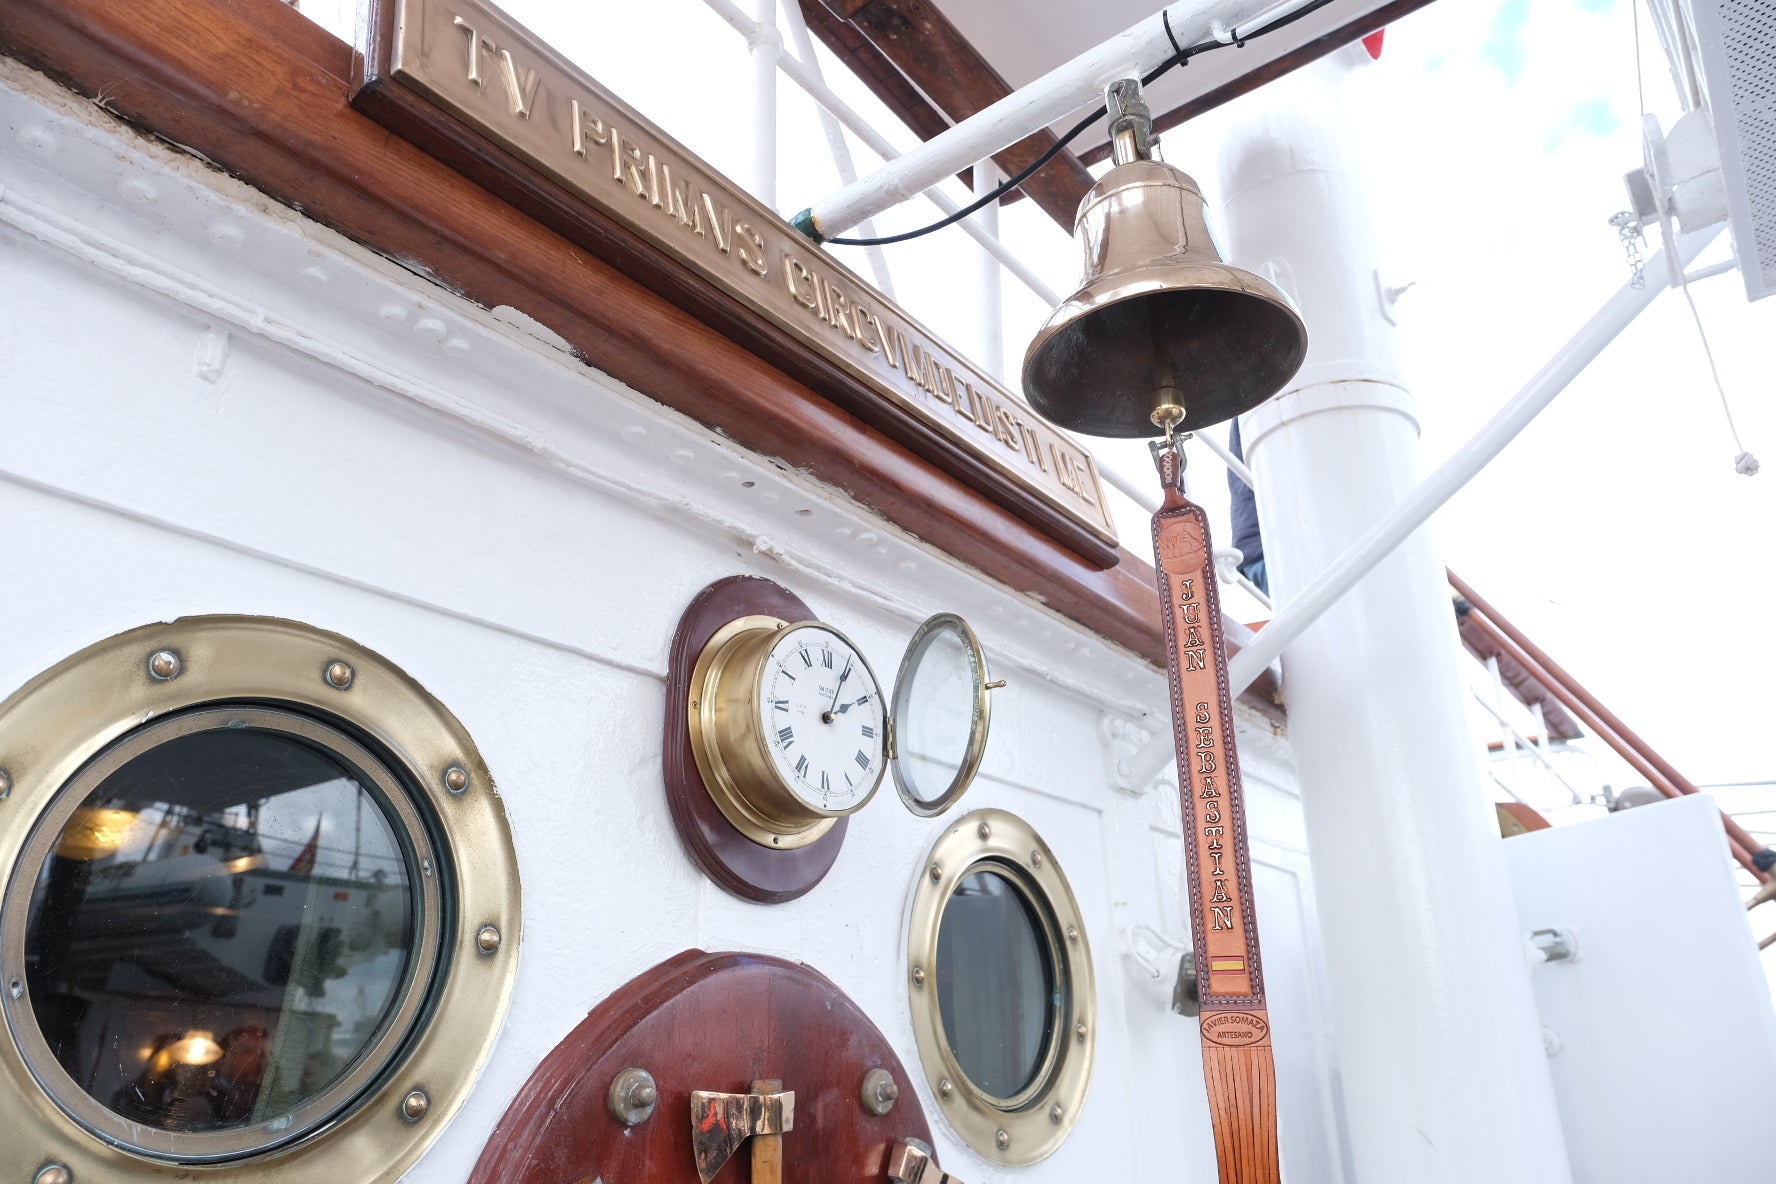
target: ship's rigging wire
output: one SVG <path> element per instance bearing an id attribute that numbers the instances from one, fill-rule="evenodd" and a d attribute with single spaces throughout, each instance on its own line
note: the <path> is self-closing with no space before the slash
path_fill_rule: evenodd
<path id="1" fill-rule="evenodd" d="M 872 246 L 889 245 L 914 239 L 947 227 L 975 213 L 1020 185 L 1049 162 L 1087 129 L 1107 115 L 1107 106 L 1102 105 L 1069 130 L 1027 167 L 962 208 L 924 227 L 892 235 L 868 238 L 834 237 L 821 239 L 822 243 L 852 246 Z M 1310 3 L 1248 34 L 1230 28 L 1228 41 L 1210 40 L 1188 47 L 1180 46 L 1169 22 L 1169 11 L 1161 11 L 1164 30 L 1176 53 L 1140 79 L 1144 88 L 1177 66 L 1187 64 L 1191 58 L 1207 51 L 1228 46 L 1243 47 L 1247 42 L 1287 26 L 1330 4 L 1333 0 L 1314 0 Z"/>
<path id="2" fill-rule="evenodd" d="M 1676 271 L 1679 286 L 1695 325 L 1736 451 L 1734 462 L 1735 471 L 1741 475 L 1755 476 L 1761 467 L 1758 459 L 1744 447 L 1699 311 L 1688 286 L 1688 277 L 1680 263 Z M 1641 35 L 1639 17 L 1640 0 L 1630 0 L 1633 32 L 1637 98 L 1643 129 L 1648 112 L 1644 88 Z M 1674 250 L 1674 244 L 1666 243 L 1666 250 Z"/>

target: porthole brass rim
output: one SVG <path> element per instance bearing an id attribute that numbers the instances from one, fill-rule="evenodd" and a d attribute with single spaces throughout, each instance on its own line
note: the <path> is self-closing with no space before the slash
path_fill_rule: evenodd
<path id="1" fill-rule="evenodd" d="M 894 729 L 896 752 L 891 752 L 888 760 L 897 792 L 908 810 L 922 818 L 941 815 L 959 800 L 970 787 L 984 757 L 991 721 L 990 677 L 983 646 L 964 618 L 952 613 L 938 613 L 922 623 L 909 642 L 898 670 L 890 715 L 890 727 Z M 898 748 L 905 741 L 902 725 L 907 717 L 907 696 L 911 694 L 913 668 L 922 660 L 936 634 L 945 631 L 955 632 L 964 643 L 973 680 L 973 698 L 969 738 L 962 759 L 948 787 L 931 799 L 919 798 L 902 773 Z"/>
<path id="2" fill-rule="evenodd" d="M 978 809 L 958 818 L 948 827 L 921 864 L 910 908 L 906 957 L 909 1005 L 921 1064 L 940 1112 L 971 1149 L 994 1163 L 1018 1166 L 1036 1163 L 1054 1153 L 1076 1125 L 1090 1081 L 1096 1041 L 1096 999 L 1087 929 L 1074 895 L 1051 850 L 1026 821 L 1004 810 Z M 977 1087 L 949 1048 L 933 973 L 914 983 L 913 967 L 935 968 L 941 915 L 955 889 L 975 871 L 998 871 L 1035 907 L 1055 975 L 1063 981 L 1064 1012 L 1052 1016 L 1041 1069 L 1033 1082 L 1011 1098 L 995 1097 Z M 934 865 L 943 868 L 942 878 L 934 882 L 924 870 Z M 1077 942 L 1063 937 L 1070 926 L 1080 933 Z M 1063 1119 L 1054 1122 L 1050 1111 L 1059 1103 Z M 1074 1035 L 1080 1021 L 1086 1025 L 1083 1041 Z M 998 1144 L 1001 1129 L 1008 1135 L 1004 1148 Z"/>
<path id="3" fill-rule="evenodd" d="M 141 725 L 210 704 L 263 704 L 345 724 L 402 773 L 400 789 L 420 802 L 431 823 L 433 873 L 449 871 L 455 899 L 444 902 L 434 981 L 400 1051 L 356 1102 L 302 1139 L 262 1152 L 209 1163 L 156 1159 L 116 1146 L 72 1119 L 38 1083 L 20 1045 L 19 1026 L 8 1020 L 0 1046 L 0 1090 L 10 1098 L 7 1139 L 0 1141 L 0 1178 L 28 1179 L 49 1153 L 79 1180 L 158 1181 L 220 1179 L 256 1184 L 297 1178 L 392 1182 L 412 1166 L 465 1101 L 510 1002 L 521 922 L 517 863 L 509 826 L 490 773 L 465 729 L 445 707 L 396 666 L 349 639 L 298 623 L 268 618 L 214 615 L 146 626 L 97 642 L 38 675 L 0 705 L 0 764 L 14 777 L 14 792 L 0 804 L 0 881 L 8 898 L 27 842 L 43 816 L 91 759 Z M 145 659 L 160 648 L 179 652 L 183 665 L 178 679 L 155 680 Z M 453 762 L 469 771 L 471 789 L 460 796 L 447 792 L 430 773 Z M 314 674 L 341 659 L 354 668 L 352 693 L 344 697 Z M 431 1103 L 418 1121 L 405 1118 L 401 1102 L 421 1082 Z M 506 937 L 493 955 L 477 953 L 476 932 L 491 923 Z M 0 917 L 0 931 L 14 924 L 11 912 Z"/>
<path id="4" fill-rule="evenodd" d="M 415 896 L 415 943 L 395 998 L 395 1006 L 381 1019 L 374 1038 L 337 1080 L 286 1113 L 265 1122 L 205 1132 L 174 1132 L 131 1121 L 90 1096 L 61 1067 L 30 1013 L 29 996 L 0 995 L 0 1011 L 40 1085 L 81 1125 L 120 1146 L 179 1163 L 222 1162 L 302 1139 L 350 1105 L 385 1069 L 413 1028 L 438 970 L 441 911 L 440 876 L 421 874 L 422 863 L 435 865 L 428 825 L 382 758 L 330 724 L 283 707 L 227 703 L 172 713 L 127 733 L 86 765 L 57 793 L 41 814 L 20 855 L 19 874 L 10 876 L 0 906 L 0 964 L 9 980 L 23 973 L 27 916 L 36 876 L 73 815 L 100 784 L 133 759 L 178 737 L 237 727 L 301 738 L 343 761 L 371 783 L 397 819 L 412 850 L 411 887 Z"/>

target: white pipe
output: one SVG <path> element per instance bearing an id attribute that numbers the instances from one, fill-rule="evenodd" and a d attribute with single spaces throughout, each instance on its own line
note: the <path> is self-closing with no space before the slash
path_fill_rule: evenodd
<path id="1" fill-rule="evenodd" d="M 816 106 L 836 172 L 844 185 L 856 182 L 857 172 L 843 128 L 838 119 L 827 106 L 816 101 Z M 796 56 L 814 78 L 824 85 L 825 81 L 799 1 L 791 0 L 782 8 L 782 14 L 791 36 Z M 877 288 L 892 301 L 895 297 L 891 273 L 883 250 L 879 245 L 864 248 Z M 866 220 L 858 227 L 863 237 L 876 237 L 877 233 L 872 222 Z"/>
<path id="2" fill-rule="evenodd" d="M 1684 283 L 1693 283 L 1735 270 L 1737 266 L 1737 259 L 1729 258 L 1690 272 L 1685 272 Z"/>
<path id="3" fill-rule="evenodd" d="M 982 254 L 978 274 L 978 311 L 980 322 L 980 346 L 977 359 L 992 377 L 1002 382 L 1004 378 L 1004 316 L 1001 266 L 990 254 Z M 999 184 L 1000 173 L 989 157 L 975 163 L 973 176 L 975 196 L 979 197 L 991 192 Z M 997 239 L 999 231 L 999 205 L 991 200 L 971 217 L 985 232 Z"/>
<path id="4" fill-rule="evenodd" d="M 1492 460 L 1602 352 L 1667 285 L 1649 280 L 1641 289 L 1626 283 L 1475 435 L 1295 597 L 1291 597 L 1264 628 L 1253 645 L 1239 652 L 1228 662 L 1231 693 L 1241 694 L 1284 649 Z M 1678 238 L 1679 259 L 1686 266 L 1719 234 L 1718 224 Z M 1648 277 L 1663 277 L 1667 273 L 1655 254 L 1644 270 Z"/>
<path id="5" fill-rule="evenodd" d="M 858 223 L 904 201 L 976 161 L 992 155 L 1056 121 L 1102 102 L 1105 87 L 1116 79 L 1146 74 L 1175 53 L 1161 13 L 1156 13 L 925 142 L 891 164 L 813 205 L 809 211 L 815 231 L 823 238 L 842 234 Z M 1232 41 L 1234 26 L 1265 15 L 1268 6 L 1245 0 L 1183 0 L 1163 10 L 1178 44 L 1186 47 L 1208 41 Z"/>
<path id="6" fill-rule="evenodd" d="M 796 57 L 784 54 L 779 60 L 779 68 L 821 106 L 828 110 L 884 160 L 893 161 L 901 156 L 897 150 Z M 987 234 L 971 221 L 964 218 L 959 226 L 996 257 L 1036 295 L 1050 305 L 1060 305 L 1061 297 L 998 240 Z M 757 24 L 730 0 L 704 0 L 705 4 L 745 38 L 752 39 Z M 924 195 L 948 216 L 962 208 L 937 189 L 929 189 Z"/>
<path id="7" fill-rule="evenodd" d="M 1192 439 L 1203 444 L 1220 459 L 1229 470 L 1249 488 L 1254 488 L 1253 477 L 1247 466 L 1224 445 L 1204 433 L 1195 433 Z"/>
<path id="8" fill-rule="evenodd" d="M 772 209 L 776 209 L 777 149 L 777 77 L 782 42 L 776 23 L 777 0 L 756 0 L 756 19 L 749 40 L 753 70 L 754 112 L 753 163 L 753 193 L 761 202 Z"/>
<path id="9" fill-rule="evenodd" d="M 1131 499 L 1138 506 L 1149 513 L 1157 512 L 1161 504 L 1159 498 L 1150 490 L 1145 488 L 1105 462 L 1100 461 L 1098 471 L 1104 481 Z M 1170 744 L 1170 738 L 1166 737 L 1166 743 Z"/>

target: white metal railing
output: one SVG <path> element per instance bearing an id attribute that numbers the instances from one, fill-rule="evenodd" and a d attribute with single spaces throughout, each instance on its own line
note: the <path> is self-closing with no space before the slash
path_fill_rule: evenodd
<path id="1" fill-rule="evenodd" d="M 703 0 L 706 5 L 746 39 L 757 61 L 762 57 L 775 66 L 767 81 L 762 70 L 754 73 L 755 87 L 761 92 L 769 89 L 774 95 L 776 70 L 787 76 L 808 94 L 820 108 L 826 110 L 885 161 L 897 159 L 901 153 L 827 85 L 817 70 L 798 57 L 783 53 L 781 38 L 774 21 L 768 24 L 750 17 L 731 0 Z M 957 224 L 1041 299 L 1054 306 L 1062 299 L 1031 268 L 975 219 L 963 219 Z M 773 145 L 769 167 L 773 176 L 757 194 L 775 209 L 775 202 L 762 194 L 775 189 L 775 100 L 756 99 L 755 114 L 767 113 L 772 123 L 770 129 L 757 128 L 755 144 L 768 140 Z M 962 206 L 935 187 L 924 190 L 924 195 L 946 215 L 954 215 Z M 776 0 L 759 0 L 761 13 L 769 5 L 775 7 Z M 795 7 L 797 0 L 785 0 L 784 10 Z M 763 158 L 763 149 L 757 149 L 754 159 Z"/>

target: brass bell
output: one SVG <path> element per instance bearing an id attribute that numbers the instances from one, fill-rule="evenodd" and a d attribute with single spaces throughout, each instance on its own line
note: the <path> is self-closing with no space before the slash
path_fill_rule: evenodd
<path id="1" fill-rule="evenodd" d="M 1111 127 L 1116 165 L 1085 195 L 1074 230 L 1085 257 L 1083 286 L 1053 313 L 1026 351 L 1023 387 L 1032 409 L 1064 428 L 1093 436 L 1153 437 L 1170 425 L 1188 432 L 1238 415 L 1278 393 L 1299 368 L 1308 349 L 1305 324 L 1278 289 L 1262 277 L 1222 262 L 1207 229 L 1201 191 L 1184 172 L 1151 157 L 1150 123 L 1136 83 L 1129 80 L 1110 87 Z"/>

